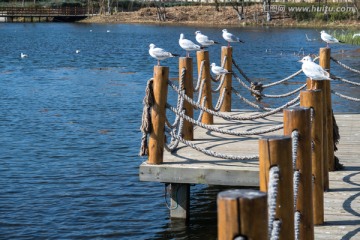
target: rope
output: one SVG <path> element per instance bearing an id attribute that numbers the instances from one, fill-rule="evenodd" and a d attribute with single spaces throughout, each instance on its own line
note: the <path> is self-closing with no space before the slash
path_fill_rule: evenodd
<path id="1" fill-rule="evenodd" d="M 143 109 L 142 118 L 142 124 L 140 128 L 140 129 L 142 133 L 141 145 L 139 155 L 142 156 L 148 155 L 148 151 L 147 136 L 150 133 L 151 129 L 151 116 L 150 111 L 154 101 L 153 96 L 153 88 L 152 90 L 153 79 L 149 79 L 151 80 L 148 80 L 147 85 L 145 91 L 145 95 L 143 101 L 143 105 L 144 105 Z"/>
<path id="2" fill-rule="evenodd" d="M 330 57 L 330 59 L 336 63 L 341 66 L 345 69 L 346 69 L 352 72 L 360 74 L 360 70 L 357 70 L 346 65 L 338 60 L 334 59 L 336 58 Z"/>
<path id="3" fill-rule="evenodd" d="M 274 220 L 273 224 L 272 233 L 271 231 L 271 236 L 270 240 L 278 240 L 280 238 L 281 222 L 280 220 Z"/>
<path id="4" fill-rule="evenodd" d="M 263 134 L 276 131 L 281 129 L 283 128 L 283 124 L 270 128 L 262 130 L 254 131 L 245 131 L 241 132 L 229 130 L 220 129 L 207 124 L 205 124 L 199 121 L 197 121 L 186 115 L 185 115 L 183 111 L 181 112 L 177 111 L 174 107 L 168 104 L 167 103 L 167 108 L 168 108 L 173 112 L 178 115 L 182 118 L 188 121 L 193 124 L 203 128 L 207 130 L 230 135 L 239 136 L 256 135 Z"/>
<path id="5" fill-rule="evenodd" d="M 219 96 L 218 100 L 215 107 L 214 106 L 214 110 L 218 112 L 223 104 L 224 102 L 226 91 L 228 89 L 224 88 L 222 93 L 221 96 Z"/>
<path id="6" fill-rule="evenodd" d="M 264 85 L 263 84 L 263 88 L 266 88 L 274 86 L 289 80 L 300 74 L 302 71 L 302 69 L 300 69 L 300 70 L 289 76 L 283 79 L 276 82 Z"/>
<path id="7" fill-rule="evenodd" d="M 296 169 L 297 156 L 299 140 L 299 132 L 295 129 L 292 133 L 292 158 L 294 173 L 293 177 L 294 199 L 294 206 L 295 210 L 297 206 L 297 201 L 298 193 L 300 178 L 300 171 Z M 299 231 L 300 221 L 300 212 L 296 211 L 294 216 L 295 220 L 295 239 L 297 240 L 299 239 L 299 235 L 300 229 Z"/>
<path id="8" fill-rule="evenodd" d="M 236 63 L 234 59 L 232 59 L 232 62 L 233 64 L 240 73 L 245 79 L 247 82 L 251 84 L 251 82 L 252 82 L 250 78 L 248 77 L 247 76 L 242 70 L 241 68 L 240 70 L 240 68 Z"/>
<path id="9" fill-rule="evenodd" d="M 234 73 L 232 73 L 235 78 L 237 79 L 240 84 L 252 93 L 257 95 L 261 95 L 261 92 L 254 90 L 245 83 L 233 72 Z"/>
<path id="10" fill-rule="evenodd" d="M 274 224 L 276 212 L 278 188 L 279 180 L 279 168 L 278 166 L 274 166 L 270 168 L 269 172 L 268 193 L 268 215 L 269 213 L 268 219 L 269 219 L 268 223 L 269 235 L 270 239 L 273 239 L 274 236 L 273 233 Z"/>
<path id="11" fill-rule="evenodd" d="M 199 91 L 197 103 L 200 103 L 202 95 L 202 92 L 205 84 L 205 80 L 204 78 L 201 82 L 200 90 Z"/>
<path id="12" fill-rule="evenodd" d="M 168 152 L 173 152 L 177 147 L 179 143 L 179 140 L 172 137 L 171 140 L 172 141 L 168 144 L 165 144 L 164 147 Z M 184 122 L 182 118 L 179 123 L 179 127 L 178 131 L 177 136 L 181 136 L 181 135 L 183 131 L 183 122 Z M 185 112 L 184 109 L 183 112 Z"/>
<path id="13" fill-rule="evenodd" d="M 338 80 L 339 80 L 343 82 L 351 84 L 356 86 L 360 86 L 360 83 L 351 81 L 346 79 L 334 76 L 331 77 Z"/>
<path id="14" fill-rule="evenodd" d="M 216 152 L 199 147 L 194 144 L 190 141 L 188 141 L 184 139 L 180 136 L 174 135 L 173 136 L 171 131 L 167 133 L 169 133 L 173 137 L 180 140 L 182 143 L 192 148 L 205 154 L 210 156 L 224 159 L 237 160 L 243 160 L 241 161 L 248 160 L 254 160 L 258 159 L 259 156 L 257 155 L 245 156 L 241 156 L 229 155 Z"/>
<path id="15" fill-rule="evenodd" d="M 198 76 L 197 83 L 194 89 L 194 92 L 197 92 L 199 90 L 200 84 L 202 81 L 201 82 L 202 73 L 204 66 L 205 60 L 204 60 L 201 62 L 199 74 Z"/>
<path id="16" fill-rule="evenodd" d="M 360 99 L 358 98 L 350 97 L 339 93 L 332 90 L 331 89 L 331 93 L 332 93 L 344 99 L 353 101 L 358 102 L 360 102 Z"/>
<path id="17" fill-rule="evenodd" d="M 214 93 L 215 93 L 219 92 L 223 84 L 225 79 L 225 75 L 222 75 L 220 83 L 218 87 L 214 90 L 211 91 Z"/>
<path id="18" fill-rule="evenodd" d="M 262 96 L 270 98 L 281 98 L 286 97 L 298 92 L 306 87 L 306 84 L 303 85 L 296 89 L 288 93 L 283 94 L 275 95 L 262 94 Z"/>
<path id="19" fill-rule="evenodd" d="M 294 216 L 295 228 L 295 240 L 299 240 L 300 238 L 300 229 L 299 225 L 300 227 L 301 213 L 297 211 L 296 211 Z"/>

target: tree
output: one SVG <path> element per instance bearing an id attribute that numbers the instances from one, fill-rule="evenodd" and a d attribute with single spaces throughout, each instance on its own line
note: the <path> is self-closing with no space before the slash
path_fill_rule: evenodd
<path id="1" fill-rule="evenodd" d="M 237 13 L 238 17 L 240 21 L 244 19 L 244 0 L 231 0 L 231 5 L 233 8 Z M 239 5 L 241 1 L 241 10 L 239 10 Z"/>

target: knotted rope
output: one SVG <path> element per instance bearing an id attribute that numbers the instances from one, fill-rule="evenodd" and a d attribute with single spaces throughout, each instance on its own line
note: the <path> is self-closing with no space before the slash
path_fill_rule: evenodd
<path id="1" fill-rule="evenodd" d="M 145 91 L 145 95 L 143 101 L 143 105 L 144 105 L 143 109 L 142 118 L 142 124 L 140 128 L 140 129 L 142 133 L 141 144 L 140 151 L 139 155 L 142 156 L 148 155 L 148 151 L 147 136 L 150 133 L 151 129 L 151 106 L 152 108 L 154 102 L 152 85 L 153 83 L 153 79 L 149 79 L 151 80 L 148 80 L 147 85 Z"/>

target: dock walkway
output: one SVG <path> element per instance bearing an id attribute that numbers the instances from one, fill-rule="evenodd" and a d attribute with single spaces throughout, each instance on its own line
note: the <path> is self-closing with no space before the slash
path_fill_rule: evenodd
<path id="1" fill-rule="evenodd" d="M 325 224 L 315 227 L 315 239 L 360 239 L 360 162 L 358 157 L 360 153 L 360 114 L 342 114 L 335 114 L 341 138 L 336 155 L 344 166 L 344 170 L 330 172 L 330 190 L 324 194 L 325 212 Z M 259 187 L 259 166 L 257 160 L 231 160 L 221 159 L 205 155 L 184 145 L 180 145 L 177 151 L 172 154 L 165 152 L 163 165 L 150 165 L 145 162 L 140 165 L 140 180 L 167 183 L 221 185 L 241 187 Z M 220 134 L 195 127 L 193 143 L 201 147 L 218 152 L 242 156 L 258 155 L 258 142 L 259 136 L 248 136 L 242 137 Z M 215 126 L 221 128 L 241 131 L 266 129 L 281 124 L 283 120 L 282 114 L 277 114 L 260 120 L 237 122 L 214 118 Z M 244 112 L 236 111 L 227 114 L 235 115 L 254 114 L 253 112 Z M 283 129 L 279 131 L 263 135 L 283 135 Z"/>

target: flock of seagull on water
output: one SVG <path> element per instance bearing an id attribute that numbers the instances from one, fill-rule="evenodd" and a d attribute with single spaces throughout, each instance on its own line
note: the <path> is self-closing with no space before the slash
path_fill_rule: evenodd
<path id="1" fill-rule="evenodd" d="M 209 39 L 209 37 L 203 34 L 199 31 L 195 31 L 195 38 L 199 45 L 186 38 L 183 33 L 180 34 L 179 43 L 180 47 L 186 51 L 186 56 L 189 57 L 189 51 L 198 51 L 205 48 L 218 43 L 216 41 Z M 324 70 L 321 66 L 315 63 L 310 56 L 304 56 L 299 62 L 303 63 L 302 64 L 302 70 L 305 75 L 309 78 L 313 80 L 330 80 L 330 76 L 328 72 Z M 180 55 L 166 51 L 163 49 L 155 46 L 152 42 L 149 46 L 149 55 L 157 60 L 158 65 L 160 65 L 160 60 L 164 60 L 168 58 L 179 56 Z M 236 43 L 234 42 L 245 43 L 237 37 L 231 33 L 226 30 L 228 29 L 222 29 L 222 36 L 227 43 L 229 48 L 231 43 Z M 327 44 L 327 48 L 329 48 L 329 44 L 338 43 L 343 43 L 337 39 L 324 31 L 321 31 L 321 39 Z M 220 66 L 217 66 L 214 62 L 211 65 L 211 70 L 214 74 L 218 76 L 227 74 L 232 73 Z M 360 35 L 360 34 L 354 34 L 353 38 Z"/>

